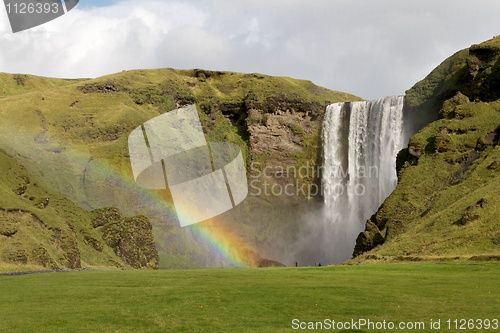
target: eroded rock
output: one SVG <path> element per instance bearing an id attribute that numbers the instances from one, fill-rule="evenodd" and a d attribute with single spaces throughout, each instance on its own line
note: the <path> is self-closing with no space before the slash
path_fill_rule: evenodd
<path id="1" fill-rule="evenodd" d="M 154 238 L 152 232 L 152 226 L 148 219 L 144 216 L 136 216 L 129 218 L 125 218 L 117 208 L 103 208 L 93 212 L 94 218 L 92 221 L 93 228 L 100 228 L 105 242 L 109 246 L 114 250 L 116 255 L 133 268 L 146 268 L 157 269 L 159 264 L 159 256 L 154 242 Z"/>

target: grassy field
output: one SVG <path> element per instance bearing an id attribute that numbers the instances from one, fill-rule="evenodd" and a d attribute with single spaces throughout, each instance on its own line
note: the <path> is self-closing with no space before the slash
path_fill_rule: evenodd
<path id="1" fill-rule="evenodd" d="M 235 269 L 156 271 L 93 271 L 0 277 L 0 332 L 275 332 L 292 332 L 292 320 L 311 321 L 365 319 L 374 321 L 413 322 L 424 321 L 427 327 L 420 332 L 430 331 L 429 320 L 500 318 L 500 282 L 500 263 L 405 263 L 401 264 L 369 264 L 325 267 L 271 269 Z M 342 332 L 372 332 L 367 327 L 356 330 L 345 330 Z M 450 332 L 442 324 L 442 332 Z"/>

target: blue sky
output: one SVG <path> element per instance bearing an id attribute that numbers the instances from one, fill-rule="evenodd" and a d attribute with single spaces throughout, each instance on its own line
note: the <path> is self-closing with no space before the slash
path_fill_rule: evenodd
<path id="1" fill-rule="evenodd" d="M 80 0 L 78 6 L 82 8 L 95 7 L 99 7 L 108 6 L 113 4 L 119 1 L 120 0 Z"/>
<path id="2" fill-rule="evenodd" d="M 13 35 L 5 11 L 0 7 L 0 72 L 22 73 L 65 78 L 96 77 L 129 69 L 172 68 L 196 68 L 287 76 L 309 80 L 327 88 L 348 92 L 370 100 L 403 93 L 454 52 L 491 38 L 500 33 L 500 0 L 372 0 L 143 0 L 81 0 L 77 7 L 63 16 L 41 26 Z"/>

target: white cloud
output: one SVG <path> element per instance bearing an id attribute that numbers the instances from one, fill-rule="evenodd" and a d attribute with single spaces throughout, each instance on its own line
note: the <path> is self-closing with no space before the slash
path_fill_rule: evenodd
<path id="1" fill-rule="evenodd" d="M 446 1 L 416 0 L 401 1 L 395 0 L 364 1 L 358 0 L 239 0 L 195 0 L 187 1 L 127 0 L 105 7 L 89 8 L 77 7 L 66 15 L 42 26 L 17 34 L 11 34 L 5 12 L 0 14 L 0 72 L 18 72 L 59 77 L 93 77 L 120 71 L 124 69 L 169 67 L 178 68 L 203 68 L 283 75 L 306 79 L 329 88 L 350 92 L 366 98 L 375 98 L 402 93 L 448 56 L 462 48 L 490 38 L 500 32 L 500 21 L 496 17 L 500 9 L 500 2 L 493 0 L 450 0 Z"/>

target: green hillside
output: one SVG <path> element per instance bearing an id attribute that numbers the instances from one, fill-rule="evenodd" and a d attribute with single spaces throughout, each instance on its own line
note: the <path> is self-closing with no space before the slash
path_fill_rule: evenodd
<path id="1" fill-rule="evenodd" d="M 63 196 L 48 189 L 38 179 L 33 177 L 14 159 L 0 152 L 0 165 L 2 172 L 0 176 L 1 191 L 0 202 L 0 270 L 23 270 L 48 268 L 53 269 L 90 267 L 139 268 L 146 267 L 153 268 L 158 267 L 158 257 L 153 241 L 150 225 L 145 217 L 124 218 L 117 210 L 114 219 L 106 218 L 100 223 L 96 223 L 106 210 L 86 211 Z M 116 228 L 123 229 L 117 241 L 113 242 L 112 235 Z"/>
<path id="2" fill-rule="evenodd" d="M 366 225 L 366 231 L 358 236 L 355 255 L 376 247 L 359 258 L 415 260 L 446 258 L 455 259 L 500 260 L 500 36 L 488 41 L 459 52 L 445 61 L 424 79 L 407 92 L 407 112 L 413 120 L 420 117 L 424 119 L 439 118 L 424 128 L 411 138 L 408 149 L 403 150 L 398 157 L 399 182 L 396 189 Z"/>
<path id="3" fill-rule="evenodd" d="M 127 141 L 130 132 L 148 120 L 182 105 L 196 103 L 208 141 L 231 141 L 242 148 L 248 167 L 252 161 L 259 161 L 260 165 L 315 165 L 318 161 L 320 124 L 325 107 L 331 102 L 359 100 L 354 96 L 321 88 L 308 81 L 262 75 L 194 70 L 157 69 L 129 71 L 94 79 L 69 80 L 53 79 L 17 74 L 0 74 L 0 194 L 0 266 L 16 270 L 37 267 L 64 268 L 92 267 L 179 268 L 221 265 L 219 261 L 211 262 L 210 250 L 191 230 L 179 228 L 172 214 L 172 203 L 166 191 L 144 191 L 134 184 L 129 160 Z M 235 236 L 244 238 L 251 248 L 270 241 L 273 235 L 290 226 L 296 213 L 288 201 L 278 198 L 251 198 L 238 208 L 240 213 L 254 211 L 253 215 L 235 226 L 234 215 L 218 221 L 224 227 L 230 226 Z M 152 225 L 157 251 L 152 245 Z M 268 210 L 256 212 L 255 207 L 264 207 Z M 318 179 L 303 179 L 302 182 L 314 182 Z M 281 220 L 287 220 L 288 224 L 283 227 Z M 252 253 L 257 258 L 266 254 Z M 280 138 L 272 142 L 269 138 Z"/>

